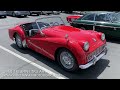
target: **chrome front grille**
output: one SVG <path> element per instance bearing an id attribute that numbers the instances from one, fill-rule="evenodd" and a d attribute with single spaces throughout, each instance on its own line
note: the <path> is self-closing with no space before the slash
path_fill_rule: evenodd
<path id="1" fill-rule="evenodd" d="M 98 48 L 87 56 L 87 58 L 88 62 L 92 60 L 92 58 L 93 60 L 95 55 L 96 57 L 104 50 L 105 46 L 104 44 L 103 46 L 102 46 Z"/>

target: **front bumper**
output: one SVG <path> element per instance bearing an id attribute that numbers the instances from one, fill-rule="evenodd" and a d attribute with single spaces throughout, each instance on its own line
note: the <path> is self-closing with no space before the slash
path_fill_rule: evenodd
<path id="1" fill-rule="evenodd" d="M 79 65 L 79 68 L 84 69 L 88 68 L 93 65 L 95 65 L 97 61 L 101 59 L 104 55 L 106 55 L 108 50 L 107 50 L 106 46 L 105 48 L 101 53 L 99 56 L 95 56 L 94 54 L 94 59 L 93 59 L 89 62 L 88 63 L 83 65 Z"/>

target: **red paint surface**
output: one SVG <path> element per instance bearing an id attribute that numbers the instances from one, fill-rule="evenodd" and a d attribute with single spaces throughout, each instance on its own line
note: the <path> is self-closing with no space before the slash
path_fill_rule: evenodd
<path id="1" fill-rule="evenodd" d="M 26 37 L 24 33 L 24 32 L 20 26 L 17 26 L 13 28 L 9 29 L 9 36 L 12 40 L 13 39 L 13 35 L 16 33 L 18 33 L 22 39 L 22 40 L 26 39 L 27 44 L 29 48 L 50 58 L 53 60 L 55 60 L 55 53 L 57 49 L 63 47 L 69 49 L 73 54 L 76 58 L 77 61 L 79 65 L 82 64 L 83 64 L 87 63 L 87 59 L 86 59 L 88 55 L 89 54 L 91 53 L 99 47 L 103 45 L 104 44 L 106 44 L 106 40 L 102 41 L 100 38 L 100 37 L 102 33 L 95 32 L 91 30 L 83 30 L 76 28 L 75 28 L 71 26 L 65 26 L 61 25 L 63 26 L 56 26 L 45 29 L 42 31 L 45 35 L 46 36 L 42 36 L 40 33 L 40 31 L 34 36 L 30 37 Z M 90 45 L 89 51 L 87 51 L 87 52 L 83 50 L 83 46 L 84 42 L 85 42 L 88 41 Z M 93 40 L 94 37 L 97 41 L 95 43 Z M 65 37 L 67 33 L 68 37 L 67 40 Z"/>
<path id="2" fill-rule="evenodd" d="M 75 20 L 83 16 L 79 15 L 70 15 L 72 16 L 67 16 L 66 19 L 68 22 L 69 23 L 73 21 L 70 19 L 75 19 Z"/>

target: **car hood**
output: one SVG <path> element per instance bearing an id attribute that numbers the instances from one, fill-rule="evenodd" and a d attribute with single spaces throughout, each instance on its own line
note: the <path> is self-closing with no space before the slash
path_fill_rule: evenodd
<path id="1" fill-rule="evenodd" d="M 49 36 L 58 38 L 59 37 L 65 37 L 67 34 L 69 38 L 76 41 L 81 42 L 83 42 L 88 41 L 92 46 L 95 42 L 96 44 L 99 40 L 99 39 L 96 34 L 96 32 L 89 30 L 84 30 L 70 26 L 57 26 L 53 27 L 49 29 L 45 30 L 46 35 Z"/>

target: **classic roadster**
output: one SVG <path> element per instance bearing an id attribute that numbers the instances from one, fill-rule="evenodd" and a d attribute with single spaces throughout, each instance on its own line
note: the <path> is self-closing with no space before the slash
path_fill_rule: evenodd
<path id="1" fill-rule="evenodd" d="M 53 17 L 46 17 L 35 20 L 35 22 L 30 22 L 19 24 L 18 25 L 14 27 L 9 29 L 9 37 L 13 40 L 15 40 L 16 44 L 19 48 L 25 48 L 27 47 L 37 52 L 42 54 L 42 55 L 46 56 L 52 60 L 54 60 L 58 61 L 59 65 L 64 69 L 67 71 L 74 71 L 78 69 L 78 68 L 85 69 L 93 65 L 104 56 L 107 52 L 105 35 L 102 33 L 90 30 L 86 31 L 81 29 L 70 26 L 66 26 L 61 18 L 56 16 Z"/>

